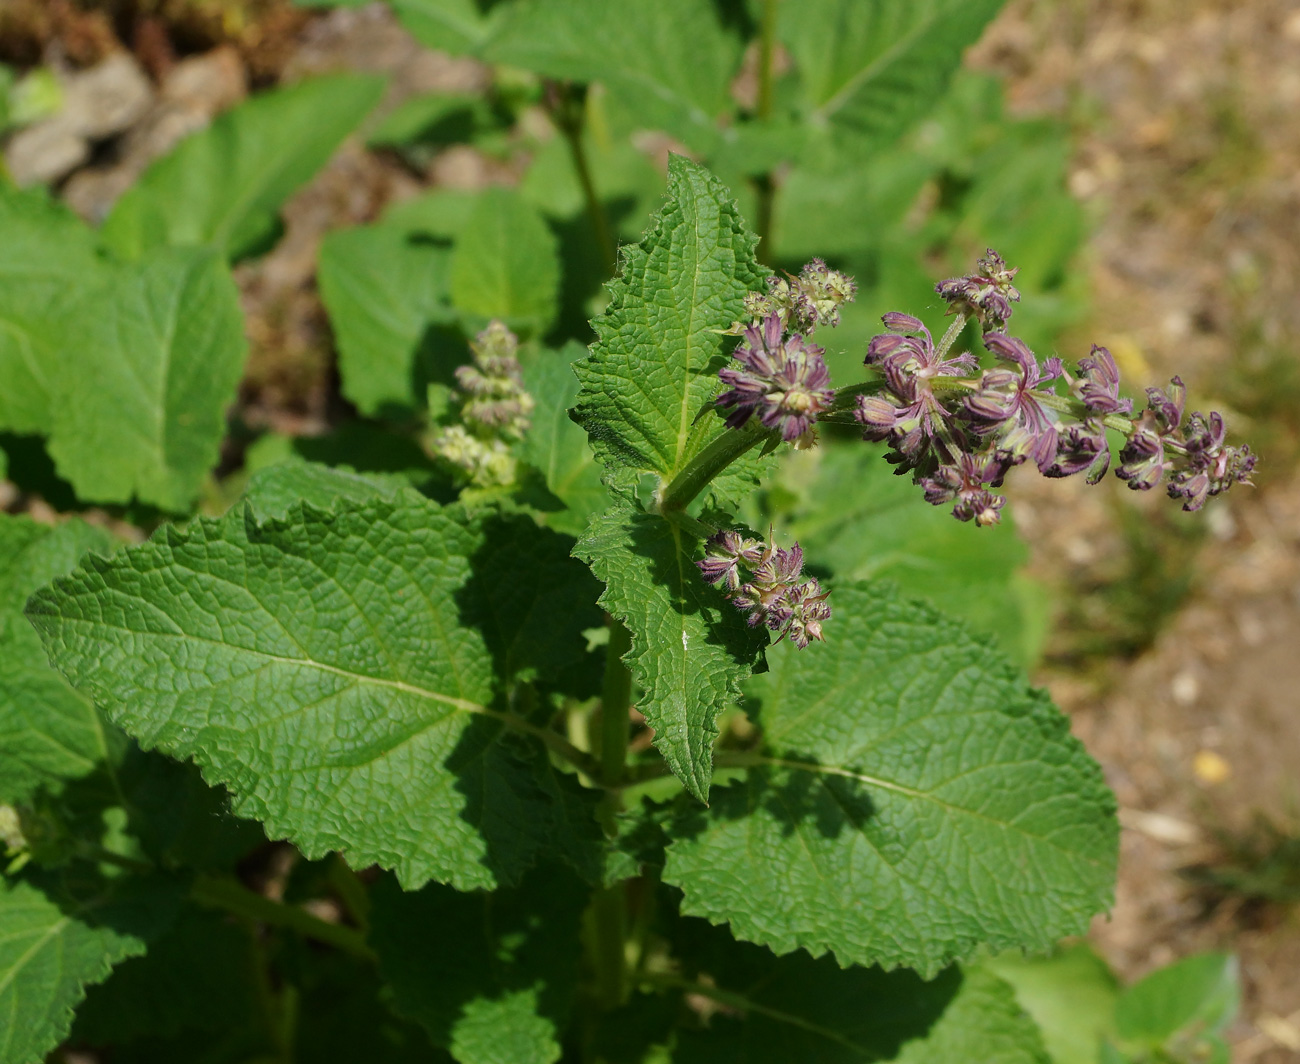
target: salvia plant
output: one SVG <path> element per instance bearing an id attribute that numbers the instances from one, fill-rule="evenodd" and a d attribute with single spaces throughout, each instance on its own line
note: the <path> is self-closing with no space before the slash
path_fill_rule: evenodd
<path id="1" fill-rule="evenodd" d="M 274 243 L 278 208 L 380 99 L 379 79 L 339 74 L 257 97 L 155 164 L 93 230 L 44 194 L 0 188 L 0 438 L 13 478 L 77 509 L 101 503 L 119 520 L 0 518 L 0 1064 L 38 1062 L 63 1044 L 122 1061 L 652 1062 L 1221 1060 L 1238 990 L 1230 958 L 1194 958 L 1123 991 L 1077 948 L 1036 961 L 1111 903 L 1118 835 L 1113 797 L 1064 717 L 1008 656 L 1027 658 L 1007 629 L 1009 519 L 999 489 L 1014 467 L 1164 489 L 1188 510 L 1249 477 L 1255 456 L 1227 442 L 1219 414 L 1190 413 L 1178 378 L 1135 408 L 1102 347 L 1068 365 L 1036 354 L 1054 289 L 989 252 L 971 273 L 899 298 L 952 324 L 891 310 L 869 334 L 853 323 L 867 299 L 907 288 L 890 270 L 857 286 L 849 266 L 871 250 L 773 268 L 758 261 L 785 216 L 787 247 L 804 244 L 843 174 L 823 155 L 832 134 L 853 144 L 852 168 L 931 105 L 996 3 L 845 4 L 839 21 L 795 18 L 796 5 L 761 4 L 759 94 L 751 109 L 728 103 L 743 12 L 680 0 L 660 3 L 396 3 L 414 32 L 530 72 L 577 175 L 559 196 L 541 151 L 521 190 L 424 197 L 324 240 L 317 279 L 337 343 L 342 392 L 365 419 L 318 441 L 266 436 L 212 479 L 247 349 L 231 265 Z M 667 129 L 739 183 L 764 242 L 710 166 L 672 155 L 666 194 L 640 240 L 626 245 L 585 340 L 590 268 L 623 234 L 591 173 L 595 83 L 623 109 L 650 83 L 637 123 Z M 878 261 L 909 263 L 934 230 L 887 239 Z M 802 82 L 780 86 L 771 75 L 777 35 L 794 53 Z M 818 68 L 826 26 L 861 50 Z M 1044 985 L 1081 993 L 1096 1009 L 1045 1007 Z"/>

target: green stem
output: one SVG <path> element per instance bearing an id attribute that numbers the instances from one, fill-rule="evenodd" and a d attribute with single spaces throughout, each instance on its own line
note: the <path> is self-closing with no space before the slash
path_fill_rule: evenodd
<path id="1" fill-rule="evenodd" d="M 752 420 L 740 429 L 725 429 L 685 466 L 659 494 L 658 509 L 662 514 L 684 509 L 706 486 L 728 466 L 759 443 L 773 439 L 775 434 L 756 421 Z"/>
<path id="2" fill-rule="evenodd" d="M 595 936 L 595 949 L 594 953 L 599 1001 L 603 1009 L 610 1010 L 618 1007 L 625 999 L 627 978 L 626 967 L 626 922 L 627 904 L 625 884 L 617 883 L 596 891 L 592 901 Z"/>
<path id="3" fill-rule="evenodd" d="M 601 778 L 601 763 L 590 754 L 580 749 L 568 740 L 549 728 L 539 726 L 512 712 L 492 714 L 518 730 L 534 736 L 544 743 L 550 750 L 568 762 L 584 774 L 594 779 Z"/>
<path id="4" fill-rule="evenodd" d="M 950 325 L 941 339 L 936 351 L 936 362 L 944 359 L 948 352 L 960 336 L 971 316 L 970 311 L 963 311 Z"/>
<path id="5" fill-rule="evenodd" d="M 610 635 L 606 656 L 602 697 L 600 754 L 601 770 L 600 777 L 605 786 L 612 789 L 617 788 L 622 784 L 625 772 L 629 733 L 629 721 L 628 710 L 631 704 L 632 679 L 629 669 L 622 659 L 631 650 L 631 635 L 625 625 L 612 617 L 608 620 Z"/>
<path id="6" fill-rule="evenodd" d="M 608 219 L 599 198 L 591 172 L 584 144 L 586 121 L 585 94 L 558 82 L 549 82 L 548 87 L 551 101 L 550 110 L 552 117 L 567 143 L 572 163 L 584 197 L 587 212 L 599 250 L 611 277 L 617 268 L 617 250 L 609 228 Z"/>
<path id="7" fill-rule="evenodd" d="M 760 28 L 758 60 L 758 87 L 756 117 L 759 121 L 769 120 L 773 112 L 774 94 L 774 65 L 777 13 L 779 0 L 764 0 Z M 756 226 L 759 238 L 758 257 L 764 265 L 772 266 L 775 258 L 772 248 L 772 237 L 776 183 L 769 172 L 753 179 L 757 195 Z"/>
<path id="8" fill-rule="evenodd" d="M 365 935 L 369 929 L 370 899 L 365 885 L 340 854 L 334 853 L 331 857 L 329 865 L 328 880 L 342 902 L 352 920 Z"/>
<path id="9" fill-rule="evenodd" d="M 197 903 L 222 910 L 256 922 L 292 930 L 304 936 L 335 947 L 357 958 L 369 961 L 376 959 L 361 933 L 353 928 L 327 922 L 298 907 L 274 901 L 248 889 L 234 879 L 200 874 L 191 887 L 190 896 Z"/>

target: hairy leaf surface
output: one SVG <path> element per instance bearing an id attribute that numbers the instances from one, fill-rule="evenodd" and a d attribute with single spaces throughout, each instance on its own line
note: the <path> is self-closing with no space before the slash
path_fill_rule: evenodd
<path id="1" fill-rule="evenodd" d="M 588 356 L 573 366 L 581 385 L 574 416 L 590 435 L 594 451 L 616 481 L 627 484 L 643 472 L 655 472 L 666 485 L 720 430 L 722 424 L 710 409 L 721 389 L 717 374 L 735 341 L 718 334 L 742 315 L 741 301 L 746 292 L 762 287 L 765 274 L 754 258 L 756 239 L 746 230 L 727 189 L 703 168 L 680 157 L 671 158 L 667 200 L 641 244 L 624 250 L 621 274 L 610 286 L 611 300 L 604 314 L 593 323 L 597 336 Z"/>
<path id="2" fill-rule="evenodd" d="M 590 599 L 581 567 L 567 557 L 569 542 L 523 518 L 469 517 L 410 494 L 328 514 L 301 507 L 285 520 L 257 524 L 249 512 L 194 521 L 183 533 L 167 526 L 152 541 L 109 560 L 92 558 L 72 575 L 37 593 L 27 607 L 56 665 L 144 746 L 198 761 L 210 781 L 228 784 L 237 813 L 264 821 L 270 836 L 293 839 L 310 858 L 338 849 L 357 868 L 380 862 L 415 887 L 434 877 L 466 890 L 516 880 L 548 834 L 547 802 L 530 771 L 498 740 L 502 714 L 493 706 L 503 677 L 562 668 L 585 653 L 581 630 L 593 623 L 571 600 L 551 594 L 557 585 Z"/>
<path id="3" fill-rule="evenodd" d="M 73 1008 L 83 999 L 86 985 L 104 980 L 117 962 L 144 952 L 149 939 L 171 918 L 178 900 L 174 888 L 164 883 L 131 880 L 102 884 L 66 886 L 51 882 L 40 888 L 25 879 L 0 879 L 0 1018 L 0 1064 L 37 1064 L 65 1038 L 73 1018 Z"/>
<path id="4" fill-rule="evenodd" d="M 573 947 L 588 894 L 582 884 L 562 868 L 539 868 L 517 888 L 491 893 L 461 893 L 435 884 L 411 894 L 385 880 L 374 893 L 372 941 L 387 981 L 392 985 L 397 1009 L 424 1024 L 435 1044 L 447 1048 L 460 1064 L 550 1064 L 561 1056 L 560 1044 L 576 981 L 578 956 Z"/>
<path id="5" fill-rule="evenodd" d="M 728 922 L 736 935 L 785 953 L 803 946 L 816 956 L 830 949 L 842 963 L 905 965 L 930 974 L 981 946 L 1043 948 L 1065 934 L 1079 933 L 1111 899 L 1118 841 L 1113 798 L 1063 716 L 988 645 L 923 605 L 899 599 L 887 585 L 847 584 L 834 590 L 826 644 L 800 651 L 786 644 L 770 652 L 771 670 L 748 685 L 749 709 L 763 729 L 763 744 L 745 781 L 718 792 L 708 813 L 684 806 L 668 851 L 664 879 L 684 889 L 683 912 Z"/>
<path id="6" fill-rule="evenodd" d="M 637 703 L 655 733 L 654 743 L 674 773 L 699 801 L 708 801 L 717 715 L 738 700 L 739 686 L 768 640 L 766 630 L 749 628 L 717 589 L 703 581 L 693 560 L 701 553 L 698 539 L 665 518 L 617 504 L 594 518 L 575 549 L 607 587 L 599 603 L 629 627 L 633 647 L 625 659 L 644 695 Z"/>
<path id="7" fill-rule="evenodd" d="M 376 416 L 388 410 L 407 411 L 422 404 L 430 359 L 439 344 L 439 327 L 450 328 L 455 317 L 449 298 L 451 250 L 437 242 L 416 240 L 408 231 L 388 224 L 335 231 L 326 236 L 321 246 L 318 282 L 339 350 L 339 369 L 343 392 L 365 415 Z"/>
<path id="8" fill-rule="evenodd" d="M 23 517 L 5 515 L 0 518 L 0 802 L 25 802 L 40 788 L 52 793 L 60 789 L 64 781 L 86 776 L 116 748 L 119 736 L 111 736 L 91 701 L 73 689 L 50 667 L 37 633 L 21 614 L 28 595 L 50 579 L 71 571 L 86 550 L 109 551 L 112 539 L 106 532 L 75 519 L 53 529 Z"/>
<path id="9" fill-rule="evenodd" d="M 278 210 L 288 196 L 315 174 L 378 101 L 384 90 L 384 79 L 368 75 L 346 74 L 312 79 L 262 95 L 217 117 L 210 127 L 185 139 L 175 150 L 152 165 L 114 207 L 100 232 L 107 245 L 124 258 L 136 259 L 150 249 L 165 245 L 210 245 L 234 260 L 266 248 L 278 232 Z"/>
<path id="10" fill-rule="evenodd" d="M 399 474 L 363 473 L 294 458 L 259 469 L 250 479 L 244 496 L 259 515 L 283 519 L 304 502 L 317 510 L 330 511 L 341 505 L 357 505 L 379 498 L 390 498 L 409 485 L 409 479 Z"/>
<path id="11" fill-rule="evenodd" d="M 974 42 L 1005 0 L 879 0 L 870 4 L 854 0 L 813 0 L 780 8 L 778 34 L 792 54 L 800 76 L 804 100 L 814 123 L 828 123 L 838 135 L 837 145 L 859 154 L 889 142 L 940 99 L 966 48 Z"/>
<path id="12" fill-rule="evenodd" d="M 64 343 L 83 357 L 65 360 L 60 371 L 49 450 L 61 474 L 71 482 L 82 499 L 127 503 L 133 497 L 171 511 L 188 511 L 207 471 L 216 463 L 225 429 L 225 407 L 234 400 L 246 352 L 238 293 L 225 262 L 207 249 L 163 249 L 134 266 L 117 269 L 112 282 L 76 301 Z"/>

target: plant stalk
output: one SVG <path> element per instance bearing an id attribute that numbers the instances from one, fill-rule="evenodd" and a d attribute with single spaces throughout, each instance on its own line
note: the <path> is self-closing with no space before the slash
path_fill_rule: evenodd
<path id="1" fill-rule="evenodd" d="M 758 444 L 773 438 L 773 431 L 765 428 L 759 422 L 752 420 L 739 429 L 725 429 L 685 466 L 659 494 L 658 509 L 662 514 L 683 510 L 707 485 L 729 465 Z"/>
<path id="2" fill-rule="evenodd" d="M 574 91 L 572 86 L 552 81 L 547 84 L 547 96 L 550 113 L 568 146 L 572 163 L 584 197 L 586 209 L 599 250 L 610 276 L 617 270 L 617 249 L 610 231 L 608 219 L 597 193 L 584 144 L 586 121 L 585 95 Z"/>
<path id="3" fill-rule="evenodd" d="M 760 122 L 769 120 L 773 112 L 774 92 L 774 65 L 778 0 L 763 0 L 758 47 L 758 84 L 756 117 Z M 773 221 L 776 185 L 771 172 L 756 177 L 753 182 L 757 193 L 756 220 L 757 233 L 760 239 L 757 252 L 760 263 L 772 267 L 775 258 L 772 248 Z"/>
<path id="4" fill-rule="evenodd" d="M 629 669 L 622 659 L 631 650 L 631 636 L 626 626 L 611 616 L 607 621 L 610 631 L 603 681 L 601 720 L 600 758 L 602 783 L 608 788 L 617 789 L 624 780 L 629 734 L 629 721 L 628 710 L 631 704 L 632 679 Z"/>
<path id="5" fill-rule="evenodd" d="M 193 882 L 189 895 L 197 903 L 222 910 L 256 922 L 292 930 L 304 936 L 335 947 L 352 956 L 372 962 L 377 959 L 360 932 L 347 926 L 326 922 L 298 907 L 277 902 L 251 891 L 235 880 L 211 875 L 199 875 Z"/>

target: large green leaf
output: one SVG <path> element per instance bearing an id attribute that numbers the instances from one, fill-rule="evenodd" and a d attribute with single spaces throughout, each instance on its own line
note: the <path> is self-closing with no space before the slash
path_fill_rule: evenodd
<path id="1" fill-rule="evenodd" d="M 835 0 L 810 0 L 780 7 L 778 33 L 791 52 L 799 73 L 805 107 L 813 123 L 829 125 L 837 147 L 862 154 L 891 140 L 938 101 L 967 47 L 973 43 L 1005 0 Z"/>
<path id="2" fill-rule="evenodd" d="M 701 544 L 692 534 L 664 517 L 616 504 L 594 518 L 575 549 L 607 587 L 599 602 L 613 615 L 625 623 L 632 635 L 632 647 L 625 659 L 642 694 L 638 706 L 655 733 L 654 744 L 691 794 L 703 802 L 708 800 L 718 713 L 736 703 L 740 685 L 768 640 L 766 630 L 747 627 L 741 614 L 717 589 L 702 580 L 694 560 L 701 555 Z"/>
<path id="3" fill-rule="evenodd" d="M 589 577 L 568 555 L 569 541 L 523 518 L 445 510 L 412 493 L 326 514 L 303 507 L 284 520 L 258 524 L 247 511 L 194 522 L 182 533 L 166 526 L 152 541 L 109 560 L 96 559 L 33 596 L 27 609 L 56 665 L 144 746 L 198 761 L 210 781 L 228 784 L 237 813 L 264 821 L 271 837 L 291 838 L 310 858 L 338 849 L 357 868 L 376 863 L 393 868 L 408 887 L 436 878 L 466 889 L 516 880 L 551 832 L 547 802 L 532 771 L 501 742 L 503 681 L 515 674 L 550 675 L 586 653 L 581 630 L 594 624 Z"/>
<path id="4" fill-rule="evenodd" d="M 26 802 L 37 791 L 56 792 L 65 781 L 89 775 L 117 749 L 119 736 L 111 736 L 91 702 L 73 689 L 49 665 L 38 635 L 21 613 L 28 595 L 49 580 L 69 572 L 87 550 L 109 551 L 112 538 L 102 530 L 74 519 L 56 528 L 40 525 L 26 517 L 0 516 L 0 803 Z"/>
<path id="5" fill-rule="evenodd" d="M 409 480 L 399 474 L 385 473 L 359 473 L 304 460 L 295 456 L 260 469 L 250 477 L 244 496 L 259 515 L 284 519 L 303 502 L 320 511 L 334 510 L 338 505 L 358 505 L 377 498 L 390 498 L 404 487 L 409 487 Z"/>
<path id="6" fill-rule="evenodd" d="M 1241 987 L 1238 961 L 1229 953 L 1204 953 L 1190 956 L 1151 973 L 1122 993 L 1116 1004 L 1115 1023 L 1118 1037 L 1136 1051 L 1152 1052 L 1181 1041 L 1189 1047 L 1202 1042 L 1197 1058 L 1208 1059 L 1220 1035 L 1232 1024 L 1240 1007 Z"/>
<path id="7" fill-rule="evenodd" d="M 0 381 L 0 428 L 22 433 L 47 433 L 56 401 L 56 379 L 62 352 L 52 334 L 52 325 L 62 319 L 66 302 L 80 290 L 98 283 L 105 268 L 98 254 L 93 233 L 67 209 L 38 191 L 22 192 L 0 185 L 0 244 L 5 250 L 0 259 Z"/>
<path id="8" fill-rule="evenodd" d="M 904 1042 L 925 1037 L 965 992 L 963 976 L 953 967 L 928 983 L 910 971 L 883 972 L 880 968 L 841 967 L 828 957 L 815 959 L 802 952 L 778 958 L 765 948 L 735 941 L 723 931 L 700 925 L 702 921 L 684 920 L 675 931 L 675 949 L 693 978 L 686 988 L 715 999 L 722 1007 L 703 1030 L 682 1031 L 672 1058 L 674 1064 L 788 1064 L 796 1061 L 841 1064 L 894 1059 Z M 970 1060 L 998 1060 L 1002 1058 L 971 1056 Z"/>
<path id="9" fill-rule="evenodd" d="M 451 270 L 451 300 L 458 310 L 476 319 L 500 318 L 516 330 L 532 336 L 542 333 L 554 317 L 559 283 L 559 264 L 556 240 L 537 209 L 512 189 L 498 188 L 485 189 L 457 237 Z"/>
<path id="10" fill-rule="evenodd" d="M 1052 1064 L 1097 1064 L 1102 1037 L 1114 1035 L 1116 1001 L 1118 997 L 1117 980 L 1103 959 L 1084 941 L 1043 957 L 1027 957 L 1015 950 L 984 961 L 982 965 L 1011 985 L 1021 1006 L 1030 1014 L 1039 1027 Z"/>
<path id="11" fill-rule="evenodd" d="M 643 128 L 665 129 L 696 150 L 707 150 L 717 139 L 717 117 L 731 109 L 728 87 L 740 60 L 741 41 L 721 24 L 715 6 L 695 0 L 623 0 L 615 5 L 601 0 L 567 0 L 563 3 L 524 0 L 507 11 L 499 30 L 484 50 L 487 59 L 528 69 L 549 77 L 602 82 Z"/>
<path id="12" fill-rule="evenodd" d="M 750 767 L 745 780 L 716 793 L 708 812 L 683 804 L 667 854 L 663 878 L 686 891 L 682 911 L 729 923 L 735 935 L 785 953 L 803 946 L 816 956 L 830 949 L 842 963 L 906 965 L 925 974 L 972 954 L 979 946 L 1045 948 L 1063 935 L 1081 932 L 1112 897 L 1117 841 L 1114 801 L 1097 766 L 1069 733 L 1066 719 L 989 645 L 924 605 L 900 599 L 888 585 L 839 584 L 830 598 L 836 614 L 825 626 L 827 642 L 802 651 L 785 643 L 769 652 L 771 671 L 750 680 L 748 708 L 763 730 L 762 749 L 729 758 Z"/>
<path id="13" fill-rule="evenodd" d="M 83 998 L 86 985 L 104 980 L 117 962 L 144 952 L 147 942 L 173 915 L 177 899 L 175 889 L 164 883 L 129 881 L 48 883 L 44 889 L 24 880 L 0 879 L 0 1018 L 0 1064 L 37 1064 L 65 1038 L 72 1021 L 74 1008 Z"/>
<path id="14" fill-rule="evenodd" d="M 1045 1049 L 1041 1035 L 1032 1018 L 1021 1009 L 1010 986 L 986 970 L 977 967 L 964 970 L 961 989 L 947 1010 L 925 1037 L 908 1043 L 895 1059 L 898 1064 L 951 1064 L 958 1061 L 986 1061 L 1001 1064 L 1053 1064 Z"/>
<path id="15" fill-rule="evenodd" d="M 721 422 L 709 410 L 721 389 L 717 375 L 733 343 L 719 333 L 742 315 L 741 301 L 747 292 L 762 287 L 765 275 L 754 258 L 756 239 L 745 228 L 727 190 L 703 168 L 677 155 L 670 160 L 667 201 L 640 245 L 624 249 L 621 276 L 611 284 L 611 300 L 604 314 L 593 323 L 597 336 L 587 358 L 574 364 L 581 387 L 574 415 L 591 436 L 594 451 L 613 477 L 626 485 L 645 472 L 655 473 L 665 486 L 721 430 Z"/>
<path id="16" fill-rule="evenodd" d="M 476 53 L 489 38 L 500 18 L 503 4 L 484 14 L 477 0 L 389 0 L 390 5 L 405 28 L 426 47 L 454 54 Z"/>
<path id="17" fill-rule="evenodd" d="M 399 1010 L 424 1024 L 435 1044 L 447 1048 L 460 1064 L 550 1064 L 557 1059 L 576 980 L 578 956 L 573 948 L 588 893 L 572 874 L 557 867 L 532 872 L 518 888 L 486 894 L 481 892 L 467 894 L 434 884 L 411 894 L 384 880 L 374 892 L 371 939 Z"/>
<path id="18" fill-rule="evenodd" d="M 128 502 L 133 496 L 167 510 L 188 511 L 208 470 L 215 466 L 225 429 L 225 409 L 234 399 L 246 351 L 237 291 L 226 264 L 210 249 L 160 249 L 133 266 L 118 267 L 109 283 L 75 300 L 61 338 L 67 352 L 59 368 L 49 450 L 60 472 L 86 501 Z"/>
<path id="19" fill-rule="evenodd" d="M 404 229 L 389 224 L 335 231 L 327 235 L 321 246 L 318 281 L 339 351 L 339 369 L 343 393 L 366 415 L 407 411 L 423 404 L 432 359 L 440 346 L 440 333 L 456 319 L 449 302 L 451 251 L 445 246 L 430 240 L 420 240 Z"/>
<path id="20" fill-rule="evenodd" d="M 544 352 L 524 367 L 524 385 L 536 402 L 531 426 L 520 448 L 520 457 L 541 473 L 550 492 L 566 504 L 566 510 L 547 515 L 547 525 L 576 535 L 584 531 L 589 517 L 608 505 L 609 497 L 600 481 L 599 468 L 593 459 L 586 435 L 568 416 L 578 392 L 578 383 L 570 365 L 574 357 L 580 357 L 582 348 L 575 343 L 560 352 Z"/>
<path id="21" fill-rule="evenodd" d="M 285 200 L 321 168 L 339 145 L 375 105 L 384 91 L 384 79 L 368 75 L 346 74 L 317 78 L 264 94 L 216 118 L 210 127 L 185 139 L 173 152 L 156 162 L 118 202 L 102 227 L 103 240 L 120 255 L 131 260 L 162 245 L 211 245 L 233 260 L 263 250 L 279 231 L 278 210 Z"/>

